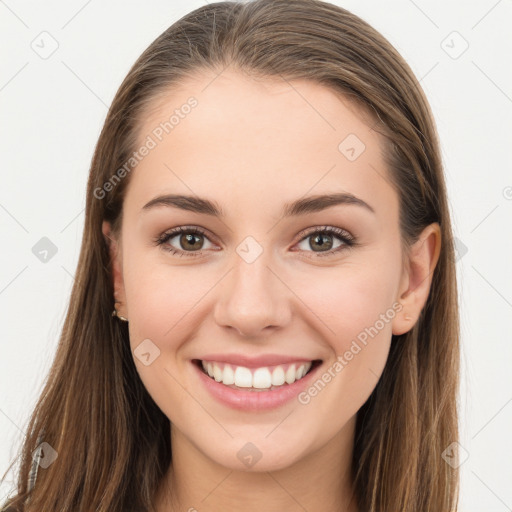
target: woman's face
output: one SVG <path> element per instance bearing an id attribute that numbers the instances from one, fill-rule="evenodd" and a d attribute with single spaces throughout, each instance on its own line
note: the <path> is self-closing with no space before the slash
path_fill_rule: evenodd
<path id="1" fill-rule="evenodd" d="M 117 297 L 123 305 L 119 312 L 129 319 L 130 342 L 139 375 L 154 401 L 172 422 L 173 435 L 201 456 L 228 468 L 270 470 L 285 468 L 322 448 L 351 446 L 356 413 L 374 389 L 386 363 L 392 335 L 405 332 L 400 300 L 409 283 L 402 266 L 398 196 L 388 180 L 379 136 L 357 109 L 323 86 L 309 81 L 257 80 L 227 70 L 218 76 L 204 73 L 155 101 L 139 133 L 140 162 L 132 172 L 124 204 L 116 277 Z M 213 378 L 203 372 L 202 363 L 213 372 Z M 164 234 L 181 227 L 185 233 Z M 301 379 L 301 368 L 312 369 Z"/>

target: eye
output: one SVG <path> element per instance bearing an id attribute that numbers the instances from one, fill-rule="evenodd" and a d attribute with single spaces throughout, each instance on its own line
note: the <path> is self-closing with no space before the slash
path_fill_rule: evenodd
<path id="1" fill-rule="evenodd" d="M 204 242 L 205 240 L 213 246 L 206 236 L 205 231 L 197 227 L 193 227 L 181 226 L 164 233 L 155 239 L 155 243 L 160 246 L 165 250 L 180 256 L 190 256 L 194 257 L 202 255 L 202 250 L 210 248 L 209 246 L 204 247 Z M 178 248 L 170 244 L 173 239 L 177 239 Z"/>
<path id="2" fill-rule="evenodd" d="M 162 247 L 162 249 L 179 256 L 196 257 L 203 255 L 203 251 L 212 248 L 214 245 L 210 242 L 203 229 L 195 226 L 181 226 L 168 231 L 162 234 L 154 240 L 155 244 Z M 314 253 L 320 257 L 332 255 L 340 251 L 357 245 L 356 239 L 348 232 L 340 228 L 328 226 L 314 228 L 302 233 L 302 238 L 298 245 L 300 251 Z M 173 238 L 178 246 L 172 245 Z M 205 247 L 204 241 L 211 245 Z"/>
<path id="3" fill-rule="evenodd" d="M 297 246 L 303 251 L 317 253 L 316 255 L 321 257 L 325 256 L 329 256 L 342 250 L 347 249 L 356 245 L 355 237 L 346 231 L 340 228 L 328 226 L 323 226 L 309 231 Z M 336 240 L 339 243 L 336 245 Z M 308 249 L 314 249 L 311 251 Z"/>

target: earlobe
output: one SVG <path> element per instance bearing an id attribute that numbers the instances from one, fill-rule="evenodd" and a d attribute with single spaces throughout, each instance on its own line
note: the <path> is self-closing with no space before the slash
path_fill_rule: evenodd
<path id="1" fill-rule="evenodd" d="M 400 314 L 395 317 L 392 327 L 393 334 L 398 335 L 406 333 L 413 327 L 420 315 L 422 310 L 426 303 L 430 292 L 433 275 L 439 258 L 441 247 L 441 231 L 438 223 L 432 223 L 424 229 L 418 239 L 410 249 L 408 265 L 404 272 L 398 299 L 402 306 Z"/>
<path id="2" fill-rule="evenodd" d="M 112 236 L 111 226 L 108 221 L 103 221 L 102 226 L 102 231 L 109 249 L 111 271 L 113 282 L 115 310 L 117 311 L 117 316 L 126 317 L 126 304 L 122 268 L 122 255 L 120 249 L 118 240 Z"/>

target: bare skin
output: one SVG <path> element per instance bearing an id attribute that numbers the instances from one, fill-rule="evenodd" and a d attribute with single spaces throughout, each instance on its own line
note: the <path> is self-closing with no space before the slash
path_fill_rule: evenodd
<path id="1" fill-rule="evenodd" d="M 413 328 L 427 299 L 440 248 L 440 231 L 437 223 L 426 227 L 403 266 L 400 242 L 398 196 L 388 180 L 379 134 L 371 130 L 372 121 L 353 105 L 322 85 L 307 81 L 255 80 L 230 69 L 217 76 L 205 71 L 155 101 L 140 131 L 140 142 L 192 95 L 199 103 L 134 169 L 124 202 L 121 239 L 115 240 L 106 221 L 102 230 L 111 243 L 118 313 L 128 318 L 132 351 L 148 338 L 161 352 L 148 367 L 134 357 L 141 380 L 159 407 L 171 421 L 173 461 L 155 499 L 157 512 L 238 510 L 259 511 L 357 512 L 351 469 L 356 414 L 376 386 L 387 360 L 392 334 L 402 334 Z M 317 376 L 330 372 L 332 379 L 306 403 L 294 399 L 270 411 L 239 411 L 212 398 L 191 361 L 213 351 L 218 353 L 291 355 L 323 360 Z M 307 196 L 349 192 L 372 208 L 346 202 L 317 211 L 283 218 L 283 205 Z M 226 215 L 219 217 L 163 205 L 143 210 L 148 201 L 163 194 L 182 194 L 214 200 Z M 189 247 L 178 232 L 163 245 L 184 253 L 175 255 L 153 242 L 156 237 L 178 226 L 199 227 L 205 231 Z M 351 133 L 366 145 L 361 154 L 352 161 L 337 147 Z M 316 229 L 325 225 L 340 228 L 356 239 L 352 247 L 335 234 L 324 234 L 324 249 L 319 247 Z M 263 250 L 250 264 L 235 249 L 250 235 Z M 250 467 L 243 464 L 237 454 L 250 441 L 262 456 Z M 373 325 L 378 331 L 348 360 L 347 354 L 359 334 Z M 333 370 L 339 355 L 345 358 L 342 371 Z"/>

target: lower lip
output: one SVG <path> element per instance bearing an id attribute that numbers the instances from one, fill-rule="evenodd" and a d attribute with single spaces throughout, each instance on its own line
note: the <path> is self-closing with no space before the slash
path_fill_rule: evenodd
<path id="1" fill-rule="evenodd" d="M 316 365 L 307 375 L 291 384 L 285 384 L 282 388 L 265 391 L 247 391 L 234 389 L 218 382 L 204 373 L 194 361 L 192 364 L 198 374 L 201 381 L 212 396 L 223 404 L 235 409 L 247 411 L 258 411 L 274 409 L 279 407 L 295 398 L 299 393 L 309 386 L 321 364 Z"/>

